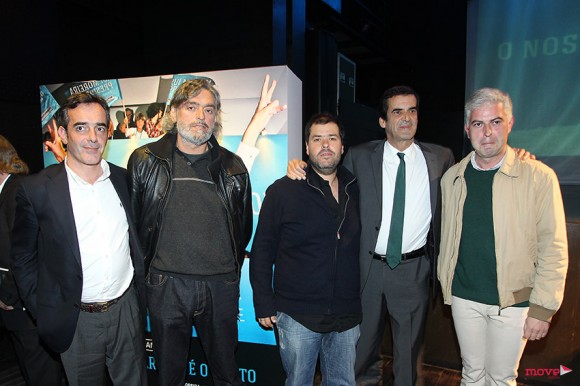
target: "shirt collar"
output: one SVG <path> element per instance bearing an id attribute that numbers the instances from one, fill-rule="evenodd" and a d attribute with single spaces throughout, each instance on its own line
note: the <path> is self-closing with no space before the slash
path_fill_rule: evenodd
<path id="1" fill-rule="evenodd" d="M 0 183 L 0 193 L 3 189 L 3 188 L 8 180 L 11 176 L 11 174 L 7 174 L 9 175 L 4 179 L 5 180 L 1 182 L 3 183 Z"/>
<path id="2" fill-rule="evenodd" d="M 398 159 L 397 153 L 402 153 L 406 154 L 404 158 L 406 162 L 407 160 L 412 161 L 415 159 L 417 149 L 417 145 L 415 143 L 411 144 L 408 148 L 403 151 L 401 151 L 392 146 L 388 141 L 385 141 L 385 153 L 384 151 L 385 156 L 392 157 Z"/>
<path id="3" fill-rule="evenodd" d="M 502 158 L 497 164 L 492 167 L 488 169 L 483 169 L 477 165 L 476 161 L 475 160 L 476 153 L 474 151 L 472 154 L 470 162 L 474 169 L 480 171 L 489 171 L 499 169 L 503 164 L 506 158 L 507 152 L 506 150 L 506 152 Z"/>
<path id="4" fill-rule="evenodd" d="M 64 161 L 65 168 L 68 176 L 74 180 L 77 184 L 86 185 L 91 185 L 77 174 L 69 167 L 67 162 L 68 160 L 68 154 Z M 110 177 L 110 168 L 108 163 L 102 158 L 100 162 L 100 166 L 102 169 L 102 174 L 95 182 L 95 183 L 103 181 Z"/>

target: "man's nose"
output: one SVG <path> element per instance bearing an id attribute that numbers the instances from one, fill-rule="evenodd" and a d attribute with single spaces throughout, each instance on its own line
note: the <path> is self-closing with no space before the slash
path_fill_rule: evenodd
<path id="1" fill-rule="evenodd" d="M 489 125 L 484 125 L 484 129 L 483 132 L 486 137 L 490 136 L 492 133 L 491 125 L 487 124 Z"/>
<path id="2" fill-rule="evenodd" d="M 89 140 L 92 142 L 96 142 L 97 140 L 97 134 L 96 129 L 95 127 L 91 127 L 90 129 L 89 127 L 88 137 L 89 135 Z"/>
<path id="3" fill-rule="evenodd" d="M 197 119 L 199 119 L 204 120 L 205 116 L 205 112 L 203 108 L 198 108 L 195 115 Z"/>

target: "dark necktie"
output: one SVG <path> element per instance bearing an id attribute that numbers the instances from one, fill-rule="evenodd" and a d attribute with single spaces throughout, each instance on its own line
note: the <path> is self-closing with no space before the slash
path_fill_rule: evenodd
<path id="1" fill-rule="evenodd" d="M 404 218 L 405 196 L 405 168 L 404 153 L 397 153 L 400 160 L 399 166 L 397 171 L 394 194 L 393 205 L 389 235 L 387 246 L 387 263 L 392 270 L 401 263 L 402 242 Z"/>

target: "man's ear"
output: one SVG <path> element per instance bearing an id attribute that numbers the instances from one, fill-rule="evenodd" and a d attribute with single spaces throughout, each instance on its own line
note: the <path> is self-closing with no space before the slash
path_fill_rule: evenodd
<path id="1" fill-rule="evenodd" d="M 59 126 L 57 131 L 59 136 L 61 139 L 62 143 L 66 145 L 68 140 L 67 130 L 62 126 Z"/>
<path id="2" fill-rule="evenodd" d="M 384 129 L 386 126 L 386 120 L 381 117 L 379 117 L 379 125 Z"/>
<path id="3" fill-rule="evenodd" d="M 508 123 L 508 133 L 510 133 L 515 122 L 515 120 L 513 116 L 512 116 L 510 121 Z"/>
<path id="4" fill-rule="evenodd" d="M 176 122 L 177 121 L 176 116 L 176 109 L 175 107 L 171 107 L 170 112 L 170 117 L 172 121 L 172 122 Z"/>

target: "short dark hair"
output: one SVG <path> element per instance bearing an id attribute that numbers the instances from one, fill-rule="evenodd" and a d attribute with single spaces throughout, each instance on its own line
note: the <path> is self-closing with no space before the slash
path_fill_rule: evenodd
<path id="1" fill-rule="evenodd" d="M 81 104 L 90 104 L 95 103 L 100 105 L 104 110 L 106 114 L 106 125 L 109 126 L 110 122 L 110 109 L 105 99 L 98 95 L 86 92 L 82 92 L 70 96 L 55 114 L 55 118 L 58 126 L 62 126 L 66 130 L 69 122 L 69 118 L 68 111 L 77 107 Z"/>
<path id="2" fill-rule="evenodd" d="M 344 141 L 345 134 L 345 130 L 338 118 L 331 114 L 327 112 L 322 112 L 313 115 L 306 124 L 304 131 L 304 141 L 308 142 L 310 135 L 311 131 L 311 127 L 316 124 L 322 125 L 330 123 L 334 123 L 338 126 L 339 130 L 339 134 L 341 138 L 341 141 Z"/>
<path id="3" fill-rule="evenodd" d="M 417 111 L 419 108 L 419 96 L 417 92 L 410 87 L 403 85 L 395 86 L 388 89 L 383 93 L 380 101 L 379 112 L 380 117 L 386 120 L 387 118 L 388 106 L 387 108 L 388 100 L 390 98 L 401 95 L 414 95 L 417 101 L 416 105 Z"/>
<path id="4" fill-rule="evenodd" d="M 146 111 L 146 114 L 148 118 L 152 118 L 156 115 L 161 111 L 164 111 L 165 104 L 158 102 L 156 102 L 149 105 Z"/>

